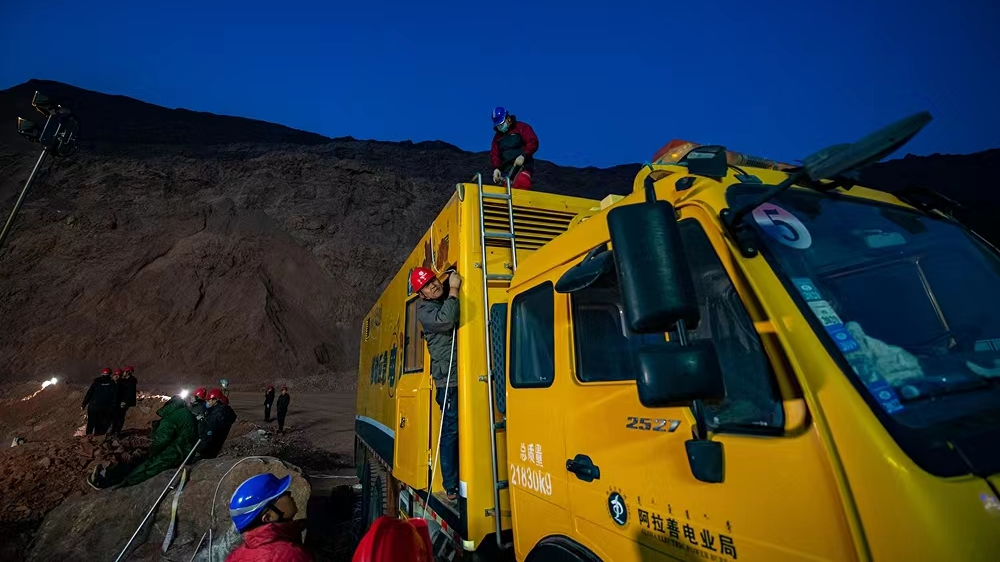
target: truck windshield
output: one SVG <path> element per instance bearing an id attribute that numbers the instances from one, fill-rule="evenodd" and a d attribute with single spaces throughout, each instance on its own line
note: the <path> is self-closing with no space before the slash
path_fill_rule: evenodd
<path id="1" fill-rule="evenodd" d="M 871 403 L 908 428 L 970 427 L 996 418 L 1000 397 L 1000 261 L 995 251 L 954 223 L 903 208 L 849 196 L 792 189 L 759 206 L 746 220 L 757 232 L 762 252 L 778 273 L 832 353 L 871 396 Z M 727 193 L 734 208 L 760 194 L 762 186 L 737 185 Z"/>

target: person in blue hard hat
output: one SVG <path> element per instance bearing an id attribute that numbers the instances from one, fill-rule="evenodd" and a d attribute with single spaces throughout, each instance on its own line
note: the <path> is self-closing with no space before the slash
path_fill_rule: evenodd
<path id="1" fill-rule="evenodd" d="M 491 148 L 491 164 L 494 169 L 493 178 L 495 184 L 499 184 L 503 176 L 511 176 L 512 188 L 529 190 L 532 185 L 532 175 L 534 171 L 534 155 L 537 151 L 539 144 L 538 138 L 530 125 L 517 119 L 515 115 L 511 114 L 505 108 L 497 106 L 492 113 L 492 120 L 495 133 Z"/>
<path id="2" fill-rule="evenodd" d="M 279 478 L 269 472 L 253 476 L 243 482 L 235 491 L 230 502 L 230 516 L 237 530 L 242 534 L 244 543 L 226 558 L 226 562 L 254 562 L 266 560 L 276 562 L 312 562 L 313 558 L 303 546 L 301 541 L 304 519 L 292 520 L 299 510 L 290 492 L 292 475 Z"/>

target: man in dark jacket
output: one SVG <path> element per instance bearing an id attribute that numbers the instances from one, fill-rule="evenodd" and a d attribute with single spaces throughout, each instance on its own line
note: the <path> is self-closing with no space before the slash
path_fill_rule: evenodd
<path id="1" fill-rule="evenodd" d="M 277 400 L 277 419 L 279 428 L 279 432 L 283 433 L 283 429 L 286 416 L 290 401 L 290 396 L 287 391 L 287 386 L 282 386 L 281 393 Z"/>
<path id="2" fill-rule="evenodd" d="M 512 188 L 530 190 L 534 168 L 534 155 L 537 151 L 539 144 L 537 136 L 530 125 L 518 121 L 514 115 L 509 113 L 502 107 L 496 107 L 491 114 L 495 133 L 491 147 L 491 164 L 494 169 L 493 178 L 495 184 L 500 184 L 503 175 L 510 176 L 517 172 L 512 178 Z"/>
<path id="3" fill-rule="evenodd" d="M 220 389 L 214 388 L 207 394 L 206 411 L 203 427 L 200 428 L 202 441 L 197 454 L 198 458 L 216 458 L 227 438 L 231 428 L 237 417 L 232 408 L 228 405 L 227 400 Z"/>
<path id="4" fill-rule="evenodd" d="M 271 416 L 271 409 L 275 396 L 275 391 L 273 385 L 269 385 L 265 393 L 264 404 L 264 412 L 265 422 L 270 422 Z"/>
<path id="5" fill-rule="evenodd" d="M 458 326 L 459 314 L 458 295 L 462 280 L 457 272 L 451 271 L 446 288 L 429 269 L 418 267 L 411 272 L 410 285 L 422 299 L 417 310 L 417 318 L 421 324 L 431 359 L 430 369 L 435 385 L 435 399 L 442 411 L 442 422 L 440 450 L 442 481 L 449 500 L 455 501 L 458 490 L 458 403 L 456 394 L 458 382 L 457 363 L 457 351 L 455 347 L 455 332 Z"/>
<path id="6" fill-rule="evenodd" d="M 118 403 L 115 409 L 115 415 L 112 426 L 112 433 L 116 434 L 120 433 L 124 425 L 126 414 L 128 409 L 135 406 L 137 397 L 136 379 L 133 375 L 134 371 L 134 367 L 126 367 L 118 381 Z"/>
<path id="7" fill-rule="evenodd" d="M 174 396 L 156 412 L 161 419 L 151 435 L 152 443 L 146 455 L 135 459 L 131 462 L 111 466 L 106 469 L 99 463 L 87 481 L 95 488 L 106 488 L 112 486 L 125 487 L 140 483 L 166 470 L 179 467 L 194 446 L 198 439 L 195 419 L 180 396 Z"/>
<path id="8" fill-rule="evenodd" d="M 87 410 L 87 420 L 86 435 L 103 435 L 107 432 L 113 421 L 114 410 L 117 404 L 117 387 L 116 382 L 112 377 L 112 372 L 111 368 L 104 368 L 101 376 L 94 379 L 85 396 L 82 403 L 82 408 Z"/>

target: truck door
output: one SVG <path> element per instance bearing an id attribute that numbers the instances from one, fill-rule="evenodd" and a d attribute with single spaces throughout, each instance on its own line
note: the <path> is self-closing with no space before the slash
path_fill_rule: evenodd
<path id="1" fill-rule="evenodd" d="M 507 441 L 508 477 L 512 510 L 514 541 L 518 559 L 522 560 L 538 540 L 552 534 L 568 534 L 571 527 L 565 461 L 563 409 L 566 403 L 566 393 L 572 388 L 565 374 L 566 342 L 566 322 L 555 322 L 561 316 L 565 318 L 565 306 L 557 307 L 553 281 L 547 278 L 527 287 L 517 287 L 511 293 L 509 329 L 509 373 L 507 391 Z"/>
<path id="2" fill-rule="evenodd" d="M 602 282 L 566 295 L 556 294 L 570 310 L 567 389 L 552 398 L 560 400 L 566 434 L 565 474 L 577 540 L 605 560 L 746 560 L 853 559 L 853 549 L 838 495 L 814 430 L 785 434 L 782 402 L 774 373 L 754 321 L 743 303 L 750 291 L 737 289 L 717 252 L 728 252 L 720 237 L 713 242 L 695 219 L 680 222 L 699 301 L 702 320 L 689 337 L 713 339 L 725 378 L 727 397 L 721 404 L 704 405 L 713 438 L 724 445 L 724 482 L 704 483 L 693 478 L 685 447 L 695 423 L 691 407 L 649 409 L 638 401 L 632 352 L 641 338 L 651 338 L 628 331 L 614 269 Z"/>

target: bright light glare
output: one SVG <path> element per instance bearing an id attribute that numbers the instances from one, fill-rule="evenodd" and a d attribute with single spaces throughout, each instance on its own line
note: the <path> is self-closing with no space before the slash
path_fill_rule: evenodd
<path id="1" fill-rule="evenodd" d="M 57 379 L 54 377 L 51 379 L 47 380 L 42 383 L 42 387 L 43 389 L 47 387 L 56 383 Z"/>
<path id="2" fill-rule="evenodd" d="M 179 395 L 182 399 L 186 399 L 188 397 L 189 393 L 190 392 L 186 389 L 182 389 Z"/>

